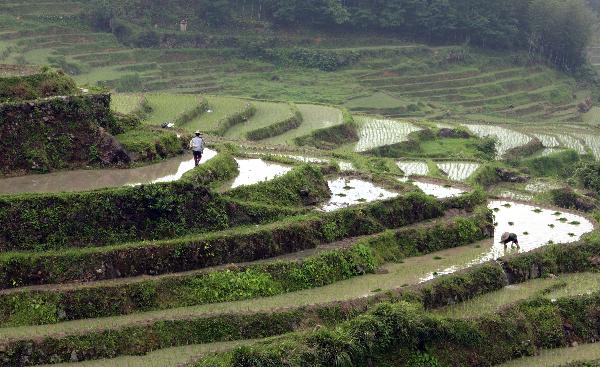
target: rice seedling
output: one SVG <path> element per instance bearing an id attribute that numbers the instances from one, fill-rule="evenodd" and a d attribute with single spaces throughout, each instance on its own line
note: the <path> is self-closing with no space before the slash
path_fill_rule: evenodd
<path id="1" fill-rule="evenodd" d="M 404 172 L 405 176 L 425 176 L 429 174 L 429 168 L 427 162 L 411 161 L 400 161 L 396 163 L 400 169 Z"/>
<path id="2" fill-rule="evenodd" d="M 576 151 L 580 154 L 585 154 L 586 151 L 584 145 L 577 139 L 572 136 L 564 134 L 560 134 L 562 135 L 557 135 L 557 137 L 561 144 L 561 146 L 563 146 Z"/>
<path id="3" fill-rule="evenodd" d="M 543 134 L 539 133 L 535 133 L 534 136 L 539 139 L 546 148 L 556 148 L 560 146 L 560 143 L 556 137 L 552 135 Z"/>
<path id="4" fill-rule="evenodd" d="M 480 137 L 487 137 L 492 136 L 498 138 L 497 151 L 497 157 L 500 158 L 510 149 L 525 145 L 531 141 L 531 137 L 523 133 L 498 126 L 491 125 L 469 124 L 465 126 L 470 129 L 474 134 Z"/>
<path id="5" fill-rule="evenodd" d="M 448 176 L 448 178 L 454 181 L 463 181 L 469 178 L 481 165 L 477 163 L 465 162 L 445 162 L 443 163 L 437 163 L 438 168 Z"/>
<path id="6" fill-rule="evenodd" d="M 578 137 L 582 138 L 590 149 L 592 153 L 592 154 L 596 159 L 600 159 L 600 136 L 588 134 L 578 134 Z"/>
<path id="7" fill-rule="evenodd" d="M 111 95 L 111 109 L 114 111 L 125 114 L 129 114 L 135 111 L 140 105 L 144 97 L 143 95 L 139 94 L 120 94 L 116 93 Z"/>
<path id="8" fill-rule="evenodd" d="M 407 140 L 410 133 L 421 130 L 422 129 L 410 123 L 392 120 L 364 118 L 359 130 L 359 141 L 355 147 L 355 152 L 362 152 L 382 146 L 396 144 Z"/>

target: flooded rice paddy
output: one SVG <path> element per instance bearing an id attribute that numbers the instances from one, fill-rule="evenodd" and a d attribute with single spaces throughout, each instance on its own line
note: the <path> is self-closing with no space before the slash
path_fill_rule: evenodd
<path id="1" fill-rule="evenodd" d="M 261 159 L 236 159 L 239 169 L 239 174 L 230 185 L 230 188 L 235 188 L 237 187 L 251 185 L 270 180 L 283 175 L 291 171 L 292 167 L 287 166 L 275 163 L 267 162 Z"/>
<path id="2" fill-rule="evenodd" d="M 492 125 L 470 124 L 465 126 L 472 131 L 476 135 L 480 137 L 496 137 L 498 140 L 497 153 L 497 157 L 500 158 L 510 149 L 525 145 L 531 141 L 531 137 L 523 133 L 498 126 Z"/>
<path id="3" fill-rule="evenodd" d="M 467 162 L 444 162 L 442 163 L 438 163 L 437 165 L 440 170 L 447 175 L 450 180 L 457 181 L 463 181 L 469 178 L 481 165 L 477 163 Z"/>
<path id="4" fill-rule="evenodd" d="M 552 135 L 543 134 L 539 133 L 535 133 L 534 136 L 541 141 L 544 147 L 549 148 L 556 148 L 560 146 L 560 143 L 556 137 Z"/>
<path id="5" fill-rule="evenodd" d="M 38 174 L 0 179 L 0 194 L 37 193 L 72 192 L 93 190 L 114 187 L 127 186 L 158 182 L 168 182 L 178 180 L 188 171 L 194 168 L 194 161 L 189 153 L 182 156 L 165 160 L 158 163 L 140 167 L 125 169 L 99 169 L 63 171 L 45 174 Z M 204 163 L 216 156 L 217 152 L 210 149 L 206 149 L 201 163 Z"/>
<path id="6" fill-rule="evenodd" d="M 400 169 L 404 172 L 405 176 L 424 176 L 429 174 L 429 168 L 427 162 L 413 161 L 400 161 L 396 163 Z"/>
<path id="7" fill-rule="evenodd" d="M 422 191 L 426 194 L 434 197 L 440 199 L 455 197 L 457 197 L 465 193 L 465 191 L 459 188 L 453 187 L 432 183 L 421 181 L 415 180 L 410 183 L 416 186 Z"/>
<path id="8" fill-rule="evenodd" d="M 398 194 L 387 190 L 367 181 L 356 179 L 339 178 L 327 182 L 332 192 L 332 197 L 321 209 L 328 212 L 333 211 L 353 205 L 381 200 L 389 199 L 398 196 Z"/>
<path id="9" fill-rule="evenodd" d="M 359 141 L 356 145 L 355 150 L 357 152 L 364 152 L 379 147 L 399 143 L 407 140 L 410 133 L 421 130 L 422 129 L 410 123 L 392 120 L 378 119 L 373 119 L 369 118 L 365 119 L 359 131 Z"/>
<path id="10" fill-rule="evenodd" d="M 493 242 L 489 248 L 482 252 L 478 258 L 469 263 L 457 264 L 447 268 L 441 268 L 421 280 L 426 281 L 432 279 L 439 275 L 449 274 L 483 262 L 496 259 L 511 253 L 526 252 L 551 244 L 571 243 L 580 239 L 582 235 L 593 231 L 594 225 L 587 219 L 579 215 L 536 207 L 531 205 L 502 200 L 490 201 L 488 206 L 494 213 L 496 223 Z M 505 247 L 500 241 L 501 237 L 504 232 L 516 233 L 518 237 L 520 248 L 513 247 L 509 245 Z"/>

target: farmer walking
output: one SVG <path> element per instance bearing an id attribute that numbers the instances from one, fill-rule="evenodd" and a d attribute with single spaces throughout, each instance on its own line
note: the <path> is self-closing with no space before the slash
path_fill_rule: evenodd
<path id="1" fill-rule="evenodd" d="M 201 136 L 200 130 L 195 132 L 195 137 L 190 140 L 189 147 L 192 150 L 195 163 L 195 166 L 198 166 L 201 160 L 204 148 L 204 142 Z"/>
<path id="2" fill-rule="evenodd" d="M 514 233 L 505 232 L 501 237 L 501 239 L 500 243 L 501 243 L 506 247 L 508 243 L 511 243 L 511 246 L 516 244 L 517 248 L 520 248 L 517 235 Z"/>

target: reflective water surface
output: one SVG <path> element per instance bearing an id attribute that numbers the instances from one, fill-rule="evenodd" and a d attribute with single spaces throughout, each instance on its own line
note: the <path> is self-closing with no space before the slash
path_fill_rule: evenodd
<path id="1" fill-rule="evenodd" d="M 194 168 L 194 162 L 190 153 L 179 157 L 168 159 L 155 164 L 129 169 L 110 169 L 61 171 L 47 174 L 39 174 L 0 179 L 0 194 L 37 193 L 66 192 L 86 191 L 104 188 L 158 182 L 166 182 L 178 180 L 186 172 Z M 207 148 L 201 162 L 202 164 L 216 156 L 217 152 Z"/>

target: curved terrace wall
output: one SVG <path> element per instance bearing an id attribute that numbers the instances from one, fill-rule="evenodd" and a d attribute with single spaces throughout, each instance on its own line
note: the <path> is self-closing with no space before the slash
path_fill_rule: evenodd
<path id="1" fill-rule="evenodd" d="M 22 171 L 46 171 L 74 166 L 81 166 L 95 163 L 116 164 L 129 162 L 129 157 L 116 141 L 108 132 L 116 129 L 117 123 L 110 110 L 110 94 L 91 94 L 85 95 L 61 96 L 31 101 L 6 103 L 0 105 L 0 172 L 6 174 Z"/>

